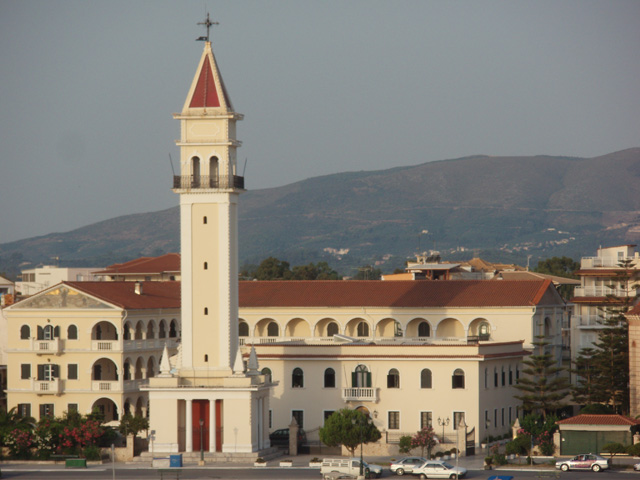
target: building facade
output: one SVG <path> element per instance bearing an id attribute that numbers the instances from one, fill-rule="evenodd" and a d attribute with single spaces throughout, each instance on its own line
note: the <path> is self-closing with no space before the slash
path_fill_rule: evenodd
<path id="1" fill-rule="evenodd" d="M 15 283 L 15 288 L 17 293 L 23 296 L 29 296 L 64 281 L 93 281 L 98 279 L 93 273 L 98 268 L 73 268 L 50 266 L 42 266 L 21 271 L 21 281 Z"/>
<path id="2" fill-rule="evenodd" d="M 148 415 L 148 393 L 140 391 L 140 385 L 158 373 L 163 347 L 167 346 L 170 352 L 176 353 L 180 331 L 180 307 L 179 284 L 172 282 L 64 282 L 32 296 L 4 310 L 8 324 L 8 408 L 17 407 L 20 414 L 38 419 L 74 410 L 86 414 L 98 409 L 108 422 L 117 422 L 123 413 Z"/>

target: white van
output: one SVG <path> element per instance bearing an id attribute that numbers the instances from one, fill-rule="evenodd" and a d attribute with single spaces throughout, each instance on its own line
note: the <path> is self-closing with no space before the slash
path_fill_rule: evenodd
<path id="1" fill-rule="evenodd" d="M 322 462 L 320 472 L 323 476 L 334 472 L 347 474 L 356 477 L 360 475 L 360 460 L 356 458 L 347 459 L 343 458 L 325 458 Z M 363 471 L 365 478 L 380 478 L 382 474 L 382 467 L 374 464 L 369 464 L 363 461 Z"/>

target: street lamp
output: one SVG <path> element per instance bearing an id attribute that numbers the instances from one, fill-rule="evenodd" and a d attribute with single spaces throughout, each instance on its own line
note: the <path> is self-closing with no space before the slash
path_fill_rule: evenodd
<path id="1" fill-rule="evenodd" d="M 445 426 L 448 426 L 450 422 L 450 418 L 448 417 L 445 419 L 440 418 L 442 417 L 438 417 L 438 424 L 442 426 L 443 432 L 442 439 L 442 443 L 446 442 L 445 441 L 444 430 L 445 432 Z"/>
<path id="2" fill-rule="evenodd" d="M 200 430 L 200 459 L 201 463 L 204 463 L 204 459 L 203 440 L 203 431 L 204 419 L 200 418 L 199 420 Z"/>
<path id="3" fill-rule="evenodd" d="M 361 446 L 360 459 L 360 470 L 359 474 L 361 478 L 364 476 L 363 453 L 363 432 L 364 426 L 368 424 L 369 420 L 366 416 L 364 419 L 362 418 L 359 419 L 355 418 L 352 419 L 352 425 L 356 426 L 357 425 L 359 426 L 360 442 Z"/>

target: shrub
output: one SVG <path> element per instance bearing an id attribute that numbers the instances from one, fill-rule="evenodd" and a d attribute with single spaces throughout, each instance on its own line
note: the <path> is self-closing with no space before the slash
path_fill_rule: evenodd
<path id="1" fill-rule="evenodd" d="M 495 462 L 499 465 L 505 465 L 507 462 L 506 457 L 504 454 L 498 453 L 499 454 L 495 454 L 494 457 Z"/>
<path id="2" fill-rule="evenodd" d="M 88 460 L 101 460 L 102 457 L 100 448 L 98 446 L 94 445 L 90 445 L 86 447 L 85 447 L 83 451 L 83 453 L 84 457 Z"/>
<path id="3" fill-rule="evenodd" d="M 412 437 L 408 435 L 405 435 L 400 437 L 399 442 L 399 449 L 400 453 L 406 454 L 410 453 L 410 452 L 412 448 Z"/>
<path id="4" fill-rule="evenodd" d="M 604 452 L 610 453 L 612 459 L 615 454 L 619 454 L 626 453 L 626 448 L 620 443 L 616 442 L 612 442 L 604 445 L 601 450 Z"/>
<path id="5" fill-rule="evenodd" d="M 629 455 L 636 456 L 640 456 L 640 443 L 632 445 L 629 445 L 626 449 L 626 450 Z"/>
<path id="6" fill-rule="evenodd" d="M 440 458 L 445 454 L 441 451 L 439 451 L 435 453 L 435 456 L 436 458 Z"/>
<path id="7" fill-rule="evenodd" d="M 486 457 L 485 457 L 484 461 L 486 465 L 492 465 L 493 461 L 493 456 L 488 456 Z"/>

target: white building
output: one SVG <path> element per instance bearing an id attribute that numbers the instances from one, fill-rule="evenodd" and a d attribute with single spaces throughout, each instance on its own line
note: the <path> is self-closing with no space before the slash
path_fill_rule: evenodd
<path id="1" fill-rule="evenodd" d="M 94 281 L 98 279 L 93 272 L 99 268 L 73 268 L 50 266 L 42 266 L 30 269 L 23 270 L 21 274 L 21 281 L 16 282 L 16 292 L 23 296 L 29 296 L 39 292 L 64 281 Z"/>

